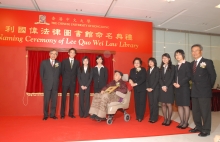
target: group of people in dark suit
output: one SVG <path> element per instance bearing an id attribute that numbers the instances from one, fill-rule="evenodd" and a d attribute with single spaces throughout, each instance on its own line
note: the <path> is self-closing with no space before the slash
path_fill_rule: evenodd
<path id="1" fill-rule="evenodd" d="M 103 66 L 102 61 L 103 63 L 103 58 L 100 54 L 96 58 L 97 65 L 93 68 L 90 67 L 89 59 L 87 56 L 83 57 L 82 62 L 82 66 L 80 66 L 79 62 L 74 58 L 76 54 L 76 49 L 72 48 L 68 50 L 69 58 L 65 59 L 61 63 L 57 60 L 58 52 L 54 49 L 49 52 L 50 58 L 41 62 L 40 69 L 40 75 L 42 80 L 44 91 L 44 105 L 43 107 L 44 111 L 44 115 L 43 120 L 47 120 L 49 117 L 54 119 L 58 119 L 55 114 L 56 112 L 57 97 L 58 93 L 59 79 L 60 75 L 62 75 L 62 96 L 61 105 L 60 118 L 63 119 L 65 118 L 65 114 L 66 98 L 68 90 L 70 92 L 68 117 L 75 118 L 74 113 L 74 96 L 76 83 L 76 79 L 78 78 L 79 86 L 79 114 L 81 118 L 85 118 L 89 116 L 90 100 L 90 85 L 93 78 L 94 82 L 94 87 L 95 93 L 101 91 L 102 87 L 104 87 L 107 83 L 108 74 L 107 69 Z M 50 101 L 51 102 L 50 109 L 50 117 L 48 114 L 48 110 Z"/>
<path id="2" fill-rule="evenodd" d="M 194 59 L 194 61 L 190 63 L 185 60 L 185 55 L 184 51 L 180 49 L 175 51 L 174 56 L 178 63 L 177 65 L 173 65 L 169 54 L 165 52 L 162 56 L 162 60 L 160 68 L 157 67 L 157 62 L 155 58 L 149 58 L 148 63 L 149 67 L 147 71 L 142 66 L 141 68 L 142 60 L 139 58 L 135 58 L 133 62 L 134 66 L 130 71 L 129 82 L 134 89 L 136 119 L 140 122 L 143 120 L 145 111 L 147 94 L 149 99 L 150 115 L 149 122 L 153 123 L 157 122 L 159 113 L 159 108 L 158 103 L 161 102 L 161 107 L 164 118 L 162 125 L 169 126 L 171 123 L 172 111 L 173 113 L 172 107 L 174 100 L 178 107 L 178 111 L 180 119 L 180 122 L 177 128 L 184 129 L 188 127 L 188 122 L 190 114 L 190 97 L 192 101 L 192 109 L 193 119 L 196 126 L 195 128 L 190 130 L 191 133 L 199 132 L 198 136 L 204 137 L 210 135 L 211 127 L 211 106 L 212 88 L 214 85 L 216 78 L 216 74 L 214 66 L 212 60 L 203 58 L 202 55 L 203 48 L 200 44 L 196 44 L 191 47 L 192 56 Z M 192 82 L 191 89 L 190 88 L 190 81 Z"/>
<path id="3" fill-rule="evenodd" d="M 135 58 L 133 61 L 134 68 L 130 69 L 129 82 L 134 91 L 135 107 L 136 118 L 140 123 L 144 118 L 146 107 L 147 93 L 149 99 L 150 115 L 149 122 L 154 123 L 158 121 L 159 109 L 158 103 L 161 102 L 161 106 L 164 119 L 162 125 L 169 126 L 171 123 L 172 111 L 173 113 L 172 107 L 174 100 L 177 106 L 180 119 L 180 122 L 177 128 L 184 129 L 188 127 L 188 123 L 190 112 L 190 96 L 192 101 L 192 107 L 193 119 L 196 126 L 195 128 L 190 130 L 191 133 L 200 132 L 198 135 L 204 137 L 209 135 L 211 130 L 211 106 L 212 88 L 214 85 L 216 78 L 216 72 L 212 60 L 206 59 L 202 57 L 203 48 L 200 44 L 196 44 L 191 47 L 191 50 L 194 61 L 190 63 L 185 60 L 185 55 L 184 51 L 180 49 L 175 51 L 174 56 L 178 63 L 177 65 L 173 65 L 169 54 L 165 52 L 162 56 L 162 61 L 159 69 L 158 67 L 156 59 L 151 57 L 148 61 L 148 70 L 141 66 L 143 61 L 139 58 Z M 94 84 L 94 93 L 99 93 L 107 83 L 108 75 L 107 69 L 102 64 L 103 60 L 102 56 L 97 56 L 96 61 L 97 65 L 93 68 L 90 67 L 89 58 L 85 56 L 82 60 L 83 65 L 81 67 L 78 61 L 74 59 L 77 51 L 73 48 L 68 50 L 69 58 L 64 60 L 60 63 L 59 61 L 55 60 L 58 54 L 57 50 L 51 50 L 49 54 L 50 59 L 42 61 L 40 68 L 40 73 L 44 88 L 44 116 L 43 120 L 47 120 L 48 116 L 48 109 L 50 100 L 51 98 L 50 117 L 54 119 L 58 119 L 55 115 L 59 80 L 59 76 L 62 75 L 63 80 L 62 85 L 61 118 L 64 119 L 65 117 L 66 95 L 68 90 L 70 91 L 69 111 L 68 116 L 75 119 L 73 105 L 76 81 L 77 76 L 80 85 L 79 92 L 79 113 L 80 117 L 88 117 L 90 105 L 90 84 L 93 78 Z M 193 83 L 190 90 L 190 80 Z"/>

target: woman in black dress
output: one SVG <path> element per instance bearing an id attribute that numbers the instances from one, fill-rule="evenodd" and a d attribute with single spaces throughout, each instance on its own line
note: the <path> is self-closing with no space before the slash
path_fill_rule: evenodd
<path id="1" fill-rule="evenodd" d="M 81 118 L 85 118 L 88 117 L 89 113 L 88 114 L 90 107 L 90 85 L 92 78 L 92 70 L 90 66 L 89 59 L 86 55 L 82 60 L 83 64 L 78 70 L 78 74 L 79 90 L 79 114 Z"/>
<path id="2" fill-rule="evenodd" d="M 100 93 L 101 89 L 105 86 L 106 86 L 108 78 L 108 71 L 106 67 L 104 67 L 102 63 L 103 63 L 103 57 L 100 55 L 99 54 L 96 58 L 96 62 L 97 64 L 93 69 L 93 73 L 94 89 L 94 93 Z"/>
<path id="3" fill-rule="evenodd" d="M 136 121 L 137 119 L 140 123 L 143 120 L 146 108 L 146 69 L 142 67 L 141 68 L 142 62 L 143 61 L 139 58 L 135 58 L 133 61 L 134 69 L 133 67 L 130 71 L 129 78 L 129 82 L 134 89 L 135 107 L 136 117 Z"/>
<path id="4" fill-rule="evenodd" d="M 180 49 L 175 51 L 174 56 L 178 62 L 178 65 L 175 66 L 175 77 L 174 84 L 173 84 L 175 87 L 175 100 L 176 104 L 178 107 L 178 111 L 180 119 L 180 124 L 176 127 L 179 128 L 184 129 L 188 127 L 188 123 L 190 112 L 190 107 L 189 109 L 190 103 L 190 87 L 189 83 L 191 76 L 191 72 L 190 67 L 191 69 L 190 63 L 185 61 L 185 54 L 183 50 Z"/>
<path id="5" fill-rule="evenodd" d="M 159 100 L 162 104 L 162 112 L 164 117 L 164 121 L 162 124 L 162 125 L 169 126 L 171 123 L 172 109 L 172 105 L 174 101 L 174 92 L 173 85 L 174 81 L 175 67 L 172 63 L 170 55 L 168 53 L 164 53 L 162 56 L 162 61 L 160 69 L 160 79 L 159 81 L 161 89 L 160 90 L 160 95 Z"/>
<path id="6" fill-rule="evenodd" d="M 154 123 L 158 120 L 159 110 L 158 101 L 159 103 L 159 91 L 160 93 L 159 80 L 160 72 L 158 67 L 157 66 L 157 62 L 155 58 L 150 58 L 149 57 L 148 62 L 149 67 L 147 71 L 146 84 L 146 89 L 148 93 L 149 102 L 150 112 L 150 116 L 149 121 L 150 123 Z"/>

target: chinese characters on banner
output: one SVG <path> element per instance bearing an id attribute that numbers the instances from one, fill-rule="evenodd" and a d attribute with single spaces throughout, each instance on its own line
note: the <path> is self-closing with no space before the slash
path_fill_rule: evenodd
<path id="1" fill-rule="evenodd" d="M 148 22 L 144 22 L 136 21 L 115 19 L 95 17 L 75 15 L 64 14 L 42 13 L 28 11 L 14 10 L 0 9 L 0 12 L 4 14 L 0 18 L 1 21 L 5 21 L 0 23 L 0 43 L 3 45 L 14 45 L 29 46 L 31 45 L 48 47 L 59 46 L 63 47 L 68 45 L 80 48 L 87 48 L 96 49 L 101 48 L 118 49 L 127 50 L 133 51 L 138 49 L 140 52 L 145 51 L 147 47 L 152 48 L 152 23 Z M 26 19 L 20 19 L 18 15 L 24 15 L 24 17 L 29 17 Z"/>

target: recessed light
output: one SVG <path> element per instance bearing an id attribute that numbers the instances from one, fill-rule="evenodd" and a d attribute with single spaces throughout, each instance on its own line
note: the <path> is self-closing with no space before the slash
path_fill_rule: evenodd
<path id="1" fill-rule="evenodd" d="M 220 8 L 220 4 L 216 6 L 216 8 Z"/>
<path id="2" fill-rule="evenodd" d="M 160 27 L 162 25 L 157 25 Z"/>
<path id="3" fill-rule="evenodd" d="M 174 2 L 176 0 L 164 0 L 166 1 L 170 3 L 170 2 Z"/>

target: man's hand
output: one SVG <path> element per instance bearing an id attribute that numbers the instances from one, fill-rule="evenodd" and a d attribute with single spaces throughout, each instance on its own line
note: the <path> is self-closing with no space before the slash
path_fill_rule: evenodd
<path id="1" fill-rule="evenodd" d="M 81 86 L 81 89 L 84 90 L 84 86 Z"/>
<path id="2" fill-rule="evenodd" d="M 131 85 L 132 87 L 137 86 L 137 83 L 132 83 Z"/>
<path id="3" fill-rule="evenodd" d="M 167 87 L 165 86 L 163 86 L 162 89 L 164 92 L 167 92 Z"/>
<path id="4" fill-rule="evenodd" d="M 152 92 L 154 90 L 152 88 L 148 88 L 146 89 L 148 92 Z"/>
<path id="5" fill-rule="evenodd" d="M 173 83 L 173 85 L 177 88 L 179 88 L 181 86 L 177 83 Z"/>

